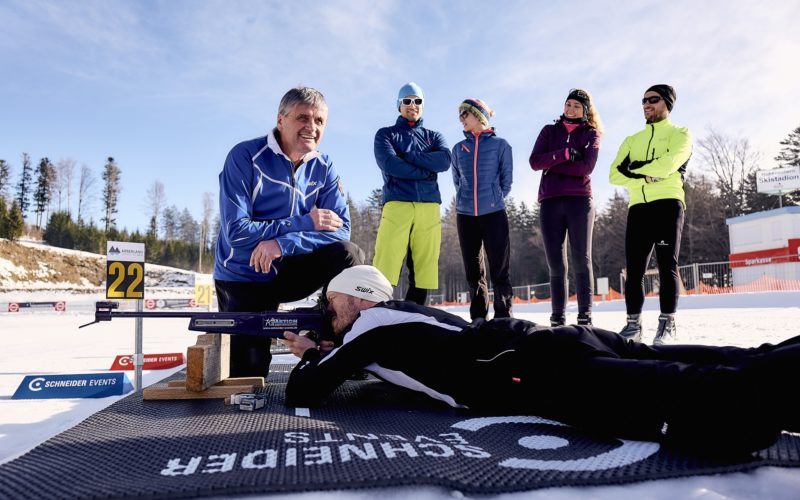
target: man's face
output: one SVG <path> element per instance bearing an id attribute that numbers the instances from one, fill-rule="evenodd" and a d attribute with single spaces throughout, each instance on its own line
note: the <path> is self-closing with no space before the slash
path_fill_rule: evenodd
<path id="1" fill-rule="evenodd" d="M 296 161 L 306 154 L 316 150 L 323 136 L 327 120 L 327 110 L 315 108 L 305 104 L 297 104 L 291 108 L 285 116 L 278 113 L 278 122 L 277 127 L 280 133 L 280 143 L 283 152 Z"/>
<path id="2" fill-rule="evenodd" d="M 669 112 L 667 108 L 666 103 L 662 97 L 657 93 L 653 91 L 649 91 L 644 94 L 643 112 L 647 123 L 655 123 L 663 120 L 668 116 Z M 654 100 L 658 99 L 657 103 L 650 103 L 651 98 Z"/>
<path id="3" fill-rule="evenodd" d="M 416 122 L 421 118 L 423 110 L 423 104 L 422 99 L 414 95 L 410 95 L 401 100 L 400 113 L 403 118 L 409 121 Z M 409 104 L 405 104 L 405 102 L 409 102 Z M 416 103 L 420 101 L 420 105 Z"/>
<path id="4" fill-rule="evenodd" d="M 332 327 L 335 334 L 339 335 L 352 325 L 357 318 L 361 310 L 358 306 L 360 302 L 358 298 L 338 292 L 327 292 L 327 296 L 328 303 L 327 312 L 331 320 Z"/>

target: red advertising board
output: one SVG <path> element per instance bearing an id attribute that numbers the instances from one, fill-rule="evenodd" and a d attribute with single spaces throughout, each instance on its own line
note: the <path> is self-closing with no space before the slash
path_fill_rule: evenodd
<path id="1" fill-rule="evenodd" d="M 143 370 L 149 370 L 166 369 L 181 366 L 184 362 L 184 353 L 165 353 L 161 354 L 148 354 L 144 355 L 144 359 Z M 112 371 L 121 371 L 134 370 L 132 355 L 117 355 L 110 369 Z"/>

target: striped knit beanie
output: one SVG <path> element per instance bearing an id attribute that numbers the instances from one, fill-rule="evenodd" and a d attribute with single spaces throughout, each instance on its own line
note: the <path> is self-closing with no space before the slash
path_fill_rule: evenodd
<path id="1" fill-rule="evenodd" d="M 459 111 L 467 110 L 477 117 L 482 124 L 488 127 L 490 118 L 494 115 L 494 111 L 482 100 L 474 98 L 467 98 L 459 106 Z"/>

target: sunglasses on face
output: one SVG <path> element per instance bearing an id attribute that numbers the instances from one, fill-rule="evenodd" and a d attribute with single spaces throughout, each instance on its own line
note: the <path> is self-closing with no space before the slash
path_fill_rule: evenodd
<path id="1" fill-rule="evenodd" d="M 470 113 L 466 110 L 464 110 L 459 113 L 459 118 L 463 120 L 465 120 L 469 114 Z"/>
<path id="2" fill-rule="evenodd" d="M 419 106 L 423 105 L 423 99 L 421 98 L 405 98 L 401 99 L 401 104 L 408 106 L 412 104 Z"/>
<path id="3" fill-rule="evenodd" d="M 650 104 L 655 104 L 662 100 L 662 97 L 658 96 L 649 96 L 651 97 L 646 97 L 642 98 L 642 105 L 649 103 Z"/>

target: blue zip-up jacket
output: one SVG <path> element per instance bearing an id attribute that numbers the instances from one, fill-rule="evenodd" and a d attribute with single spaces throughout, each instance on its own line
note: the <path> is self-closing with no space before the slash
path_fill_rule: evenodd
<path id="1" fill-rule="evenodd" d="M 250 255 L 260 241 L 275 240 L 279 246 L 283 256 L 306 254 L 333 242 L 350 240 L 350 220 L 348 206 L 339 185 L 339 177 L 328 157 L 315 151 L 306 155 L 302 164 L 295 171 L 292 161 L 282 152 L 273 130 L 269 135 L 237 144 L 229 153 L 219 177 L 220 187 L 220 212 L 221 226 L 216 248 L 214 275 L 215 279 L 229 281 L 271 281 L 280 270 L 281 262 L 277 259 L 268 273 L 257 273 L 250 264 Z M 343 221 L 343 226 L 336 231 L 316 231 L 309 213 L 315 206 L 335 211 Z"/>
<path id="2" fill-rule="evenodd" d="M 380 128 L 376 134 L 374 144 L 374 152 L 377 163 L 382 172 L 384 181 L 383 192 L 383 202 L 396 201 L 442 203 L 437 181 L 437 174 L 444 172 L 451 166 L 451 154 L 442 134 L 422 127 L 422 118 L 412 125 L 400 115 L 394 126 Z"/>
<path id="3" fill-rule="evenodd" d="M 473 216 L 478 216 L 505 209 L 504 199 L 510 192 L 512 184 L 513 170 L 512 148 L 506 140 L 497 137 L 494 129 L 490 128 L 477 135 L 470 132 L 464 132 L 466 139 L 456 144 L 453 149 L 452 175 L 456 189 L 456 208 L 458 213 Z"/>

